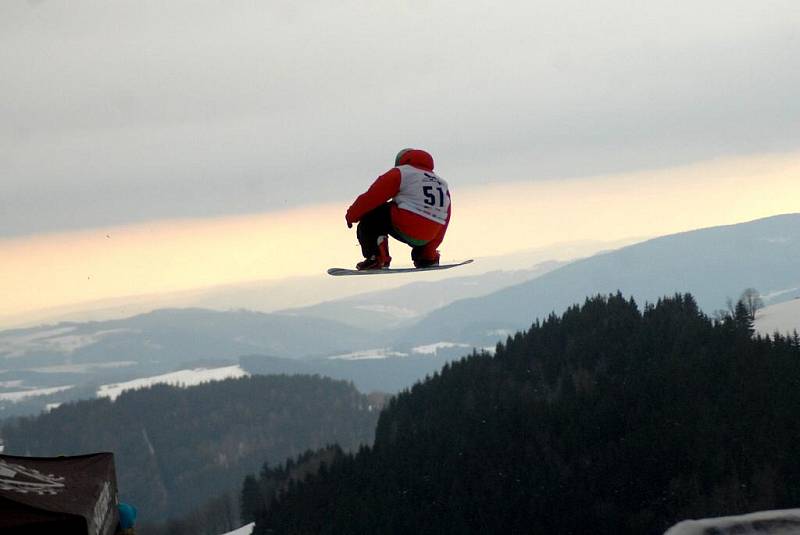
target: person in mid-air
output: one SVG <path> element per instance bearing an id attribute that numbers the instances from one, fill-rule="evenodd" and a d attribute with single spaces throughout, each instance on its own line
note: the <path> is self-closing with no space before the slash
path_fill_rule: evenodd
<path id="1" fill-rule="evenodd" d="M 391 260 L 388 244 L 388 235 L 412 247 L 411 257 L 416 268 L 439 265 L 440 254 L 437 249 L 445 236 L 451 213 L 451 201 L 447 182 L 434 173 L 434 162 L 432 156 L 424 150 L 414 149 L 404 149 L 396 155 L 395 167 L 377 178 L 367 191 L 359 196 L 346 212 L 346 221 L 349 228 L 357 222 L 357 236 L 365 259 L 356 265 L 357 270 L 382 269 L 389 268 Z"/>

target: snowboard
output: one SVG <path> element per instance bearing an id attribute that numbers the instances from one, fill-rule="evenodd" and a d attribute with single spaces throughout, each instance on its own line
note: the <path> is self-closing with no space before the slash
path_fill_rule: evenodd
<path id="1" fill-rule="evenodd" d="M 412 267 L 406 268 L 394 268 L 382 269 L 364 270 L 360 271 L 355 269 L 341 268 L 331 268 L 327 270 L 327 274 L 334 276 L 363 275 L 383 275 L 401 273 L 405 273 L 431 271 L 448 269 L 472 263 L 474 259 L 470 259 L 459 263 L 445 264 L 421 268 L 416 268 Z"/>

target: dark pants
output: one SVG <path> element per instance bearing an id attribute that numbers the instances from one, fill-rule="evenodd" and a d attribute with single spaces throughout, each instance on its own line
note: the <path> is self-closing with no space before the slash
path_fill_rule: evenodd
<path id="1" fill-rule="evenodd" d="M 421 250 L 423 246 L 418 246 L 408 243 L 405 237 L 396 230 L 392 224 L 391 217 L 391 203 L 385 203 L 363 216 L 357 227 L 357 235 L 362 251 L 363 258 L 369 258 L 378 254 L 378 249 L 377 240 L 379 236 L 391 236 L 397 240 L 412 246 L 412 258 L 415 258 L 415 251 Z"/>

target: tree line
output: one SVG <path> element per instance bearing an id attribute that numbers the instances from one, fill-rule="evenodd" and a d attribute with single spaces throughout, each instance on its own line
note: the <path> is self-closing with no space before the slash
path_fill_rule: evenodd
<path id="1" fill-rule="evenodd" d="M 272 472 L 247 479 L 242 489 L 244 513 L 257 519 L 255 534 L 382 533 L 590 533 L 627 534 L 660 533 L 680 519 L 732 514 L 761 509 L 796 507 L 800 500 L 800 457 L 793 454 L 800 439 L 800 338 L 796 335 L 754 336 L 752 312 L 742 300 L 728 313 L 712 319 L 701 312 L 691 294 L 680 294 L 639 307 L 635 301 L 618 294 L 591 298 L 559 315 L 554 314 L 498 344 L 494 353 L 474 352 L 393 398 L 379 418 L 374 445 L 335 455 L 302 477 L 270 485 L 264 482 L 281 479 Z"/>
<path id="2" fill-rule="evenodd" d="M 4 426 L 2 433 L 8 454 L 46 456 L 67 455 L 98 451 L 114 451 L 121 498 L 137 506 L 141 523 L 150 523 L 191 514 L 198 516 L 202 507 L 223 511 L 231 509 L 238 515 L 238 499 L 228 506 L 220 496 L 227 491 L 236 496 L 243 477 L 259 468 L 266 460 L 274 463 L 335 442 L 348 451 L 372 441 L 379 411 L 350 383 L 313 376 L 252 376 L 209 383 L 187 388 L 163 385 L 123 393 L 113 402 L 105 398 L 67 403 L 48 413 L 16 420 Z"/>

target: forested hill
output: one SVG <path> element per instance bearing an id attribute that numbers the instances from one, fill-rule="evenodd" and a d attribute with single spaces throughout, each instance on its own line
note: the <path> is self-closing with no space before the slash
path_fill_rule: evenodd
<path id="1" fill-rule="evenodd" d="M 750 318 L 740 307 L 735 316 L 717 323 L 701 313 L 691 295 L 677 295 L 640 310 L 634 302 L 618 295 L 593 299 L 537 324 L 499 345 L 495 355 L 476 354 L 443 368 L 441 373 L 395 398 L 380 417 L 374 446 L 341 458 L 302 483 L 293 483 L 260 515 L 255 533 L 472 533 L 659 534 L 680 519 L 723 515 L 752 510 L 796 507 L 800 500 L 800 419 L 800 339 L 753 339 Z"/>
<path id="2" fill-rule="evenodd" d="M 228 490 L 237 492 L 244 476 L 256 470 L 266 461 L 276 463 L 310 449 L 336 443 L 345 449 L 354 449 L 373 440 L 378 411 L 372 410 L 367 399 L 349 383 L 311 376 L 255 376 L 204 384 L 186 389 L 159 384 L 148 389 L 122 393 L 113 403 L 106 398 L 67 404 L 35 418 L 27 418 L 2 429 L 7 453 L 43 456 L 67 455 L 98 451 L 112 451 L 115 455 L 121 498 L 137 505 L 141 522 L 152 522 L 183 514 Z"/>

